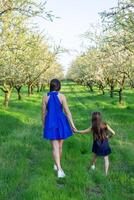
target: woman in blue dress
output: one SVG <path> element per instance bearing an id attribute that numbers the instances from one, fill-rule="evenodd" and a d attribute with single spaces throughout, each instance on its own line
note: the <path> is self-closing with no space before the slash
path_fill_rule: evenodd
<path id="1" fill-rule="evenodd" d="M 54 166 L 54 170 L 57 170 L 57 174 L 58 178 L 62 178 L 66 176 L 61 166 L 62 149 L 63 143 L 64 140 L 73 135 L 73 131 L 77 130 L 76 129 L 74 124 L 73 121 L 71 113 L 68 107 L 67 101 L 65 96 L 59 92 L 61 87 L 60 81 L 57 79 L 52 79 L 50 83 L 50 92 L 48 92 L 47 96 L 44 96 L 42 102 L 42 115 L 43 133 L 43 137 L 51 141 L 52 146 L 52 150 L 53 158 L 55 163 Z"/>

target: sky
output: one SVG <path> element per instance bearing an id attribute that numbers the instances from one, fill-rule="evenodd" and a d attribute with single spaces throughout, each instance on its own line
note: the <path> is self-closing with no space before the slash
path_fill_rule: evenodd
<path id="1" fill-rule="evenodd" d="M 109 10 L 109 8 L 116 6 L 118 0 L 47 0 L 46 9 L 48 10 L 52 10 L 54 15 L 60 18 L 56 19 L 55 18 L 53 22 L 52 22 L 41 19 L 40 18 L 38 22 L 40 30 L 44 30 L 47 34 L 50 39 L 50 41 L 55 41 L 56 44 L 59 44 L 64 47 L 64 48 L 69 50 L 69 53 L 60 54 L 59 59 L 60 62 L 64 68 L 65 72 L 66 72 L 68 68 L 72 61 L 78 53 L 82 51 L 82 39 L 81 35 L 86 32 L 89 28 L 91 24 L 96 24 L 100 21 L 100 17 L 98 13 L 99 13 L 105 10 Z"/>

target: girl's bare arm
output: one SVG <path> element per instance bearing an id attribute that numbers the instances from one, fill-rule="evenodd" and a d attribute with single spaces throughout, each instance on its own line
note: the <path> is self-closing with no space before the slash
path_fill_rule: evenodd
<path id="1" fill-rule="evenodd" d="M 113 129 L 108 125 L 107 124 L 107 129 L 113 134 L 111 135 L 115 135 L 115 133 Z"/>
<path id="2" fill-rule="evenodd" d="M 79 130 L 76 132 L 83 134 L 87 134 L 91 132 L 91 128 L 90 127 L 84 130 L 80 130 L 79 132 Z"/>

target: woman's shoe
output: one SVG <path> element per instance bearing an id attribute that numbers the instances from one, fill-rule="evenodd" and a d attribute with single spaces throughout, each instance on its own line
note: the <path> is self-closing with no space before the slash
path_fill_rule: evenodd
<path id="1" fill-rule="evenodd" d="M 64 178 L 65 176 L 65 174 L 63 170 L 61 169 L 60 168 L 57 172 L 58 179 L 59 178 Z"/>

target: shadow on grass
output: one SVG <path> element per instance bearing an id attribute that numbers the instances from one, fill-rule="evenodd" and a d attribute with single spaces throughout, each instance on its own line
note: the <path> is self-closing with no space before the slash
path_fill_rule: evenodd
<path id="1" fill-rule="evenodd" d="M 6 113 L 0 113 L 0 128 L 1 126 L 0 131 L 0 135 L 7 136 L 13 133 L 13 131 L 24 126 L 24 125 L 18 118 Z"/>
<path id="2" fill-rule="evenodd" d="M 30 184 L 33 180 L 34 174 L 39 174 L 37 178 L 41 176 L 48 169 L 50 164 L 48 160 L 50 156 L 50 145 L 46 142 L 45 144 L 42 135 L 42 130 L 39 125 L 29 124 L 22 123 L 17 117 L 12 116 L 6 113 L 0 115 L 0 121 L 1 127 L 0 134 L 2 135 L 1 140 L 1 155 L 0 159 L 1 163 L 0 176 L 2 187 L 2 189 L 0 194 L 2 199 L 19 199 L 21 192 L 25 193 Z M 41 158 L 45 157 L 45 159 Z"/>

